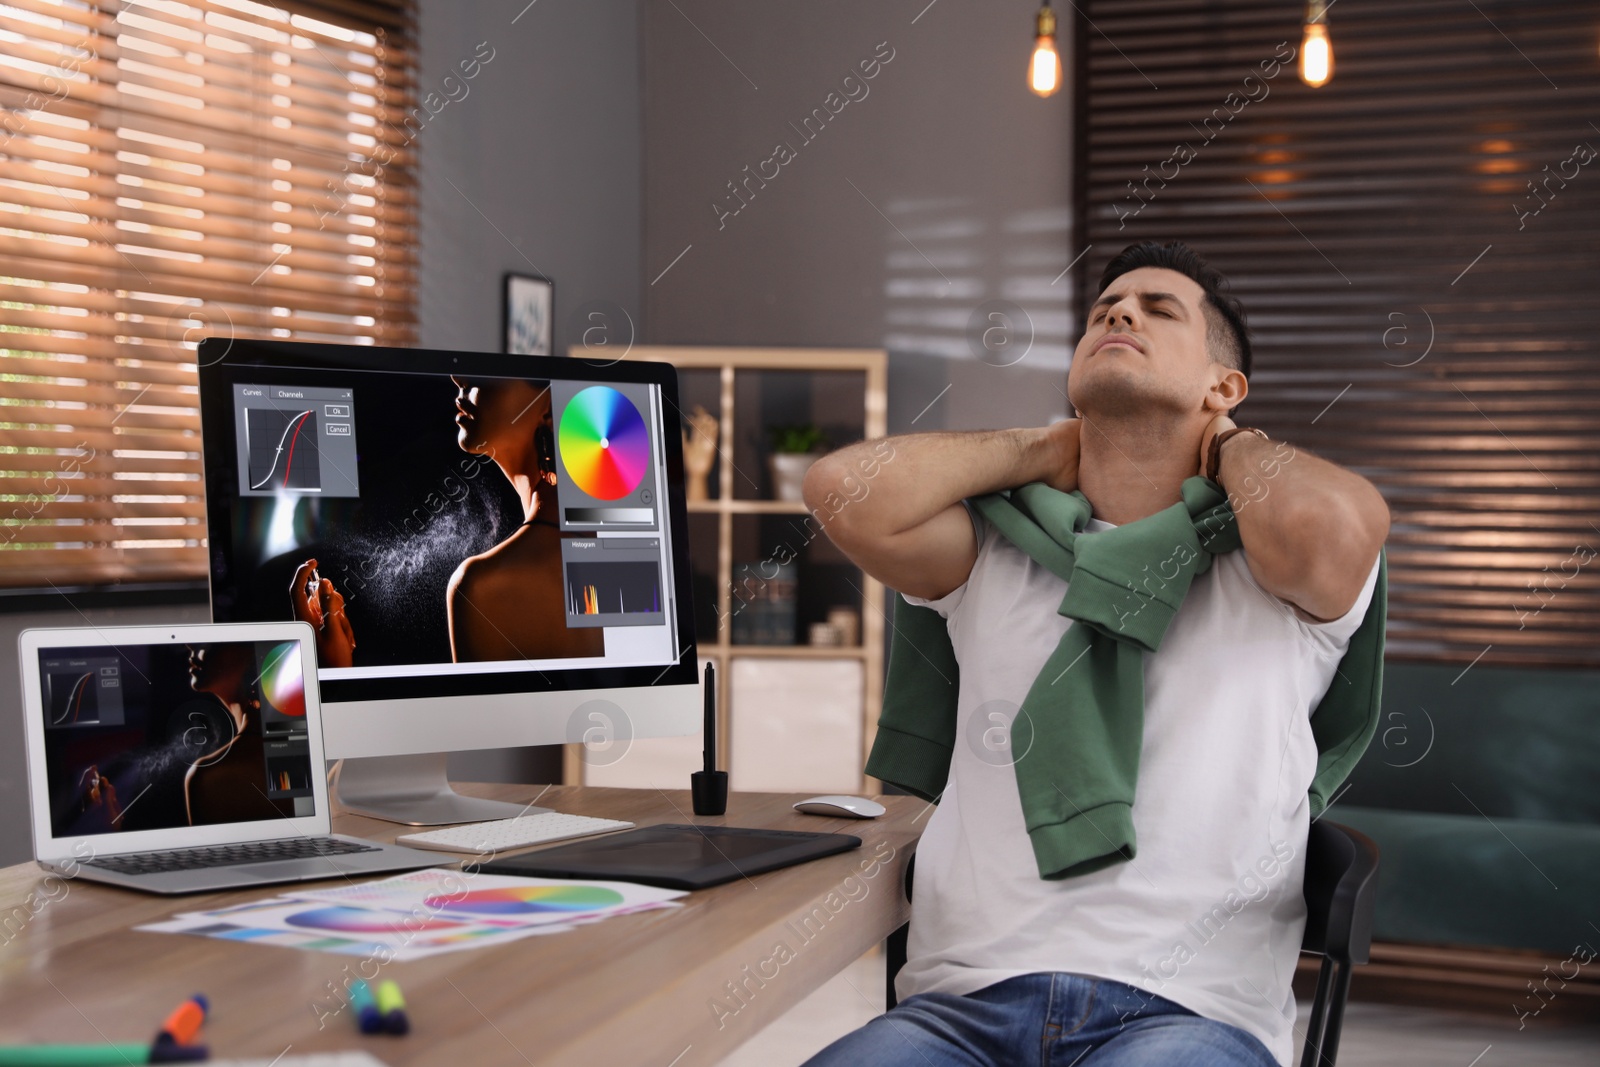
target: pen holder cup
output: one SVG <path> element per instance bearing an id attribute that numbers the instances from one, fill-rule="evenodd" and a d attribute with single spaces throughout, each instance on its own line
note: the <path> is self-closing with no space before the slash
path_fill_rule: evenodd
<path id="1" fill-rule="evenodd" d="M 701 816 L 719 816 L 724 814 L 726 810 L 728 790 L 728 773 L 724 771 L 701 771 L 691 773 L 691 789 L 694 814 Z"/>

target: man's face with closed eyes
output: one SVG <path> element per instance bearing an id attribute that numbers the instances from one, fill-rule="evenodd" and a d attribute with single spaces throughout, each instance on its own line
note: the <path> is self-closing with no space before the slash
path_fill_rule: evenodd
<path id="1" fill-rule="evenodd" d="M 1206 307 L 1204 290 L 1195 281 L 1176 271 L 1159 268 L 1140 268 L 1119 276 L 1101 293 L 1091 308 L 1085 333 L 1076 347 L 1068 378 L 1068 398 L 1080 415 L 1118 417 L 1148 413 L 1200 414 L 1207 393 L 1216 376 L 1230 369 L 1212 360 L 1208 335 L 1213 332 L 1210 317 L 1217 314 Z"/>

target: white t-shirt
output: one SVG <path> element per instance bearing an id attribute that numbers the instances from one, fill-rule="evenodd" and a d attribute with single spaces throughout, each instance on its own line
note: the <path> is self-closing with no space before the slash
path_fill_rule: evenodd
<path id="1" fill-rule="evenodd" d="M 1295 1003 L 1290 985 L 1304 931 L 1304 854 L 1310 818 L 1308 795 L 1318 756 L 1309 721 L 1371 599 L 1377 575 L 1376 561 L 1354 606 L 1340 620 L 1308 624 L 1255 581 L 1242 550 L 1218 556 L 1194 582 L 1155 654 L 1144 657 L 1144 733 L 1133 808 L 1137 858 L 1084 876 L 1041 880 L 1025 828 L 1009 747 L 1008 725 L 1071 620 L 1056 613 L 1067 585 L 984 523 L 981 549 L 967 582 L 937 601 L 906 597 L 945 616 L 960 670 L 957 735 L 948 784 L 918 846 L 907 964 L 896 979 L 899 998 L 925 992 L 970 993 L 1020 974 L 1061 971 L 1114 980 L 1160 995 L 1201 1015 L 1241 1027 L 1257 1037 L 1285 1067 L 1290 1064 Z M 1114 527 L 1091 518 L 1083 537 Z"/>

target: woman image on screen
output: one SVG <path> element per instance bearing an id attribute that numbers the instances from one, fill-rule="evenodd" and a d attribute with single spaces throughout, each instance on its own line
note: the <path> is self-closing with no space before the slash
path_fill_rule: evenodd
<path id="1" fill-rule="evenodd" d="M 463 561 L 449 580 L 447 607 L 453 656 L 456 661 L 597 657 L 604 654 L 604 636 L 600 628 L 568 628 L 556 494 L 556 471 L 552 405 L 549 384 L 518 379 L 472 379 L 452 375 L 458 389 L 455 403 L 458 446 L 466 452 L 486 456 L 498 466 L 519 498 L 524 521 L 498 545 Z"/>
<path id="2" fill-rule="evenodd" d="M 179 737 L 188 767 L 184 777 L 185 806 L 190 825 L 201 825 L 256 820 L 294 814 L 291 801 L 270 799 L 266 793 L 267 781 L 258 679 L 259 671 L 253 646 L 245 642 L 190 647 L 189 662 L 190 687 L 198 694 L 209 694 L 220 705 L 213 714 L 191 712 Z"/>

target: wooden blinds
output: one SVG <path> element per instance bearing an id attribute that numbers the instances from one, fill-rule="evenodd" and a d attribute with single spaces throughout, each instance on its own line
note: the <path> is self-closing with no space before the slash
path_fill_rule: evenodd
<path id="1" fill-rule="evenodd" d="M 204 528 L 194 346 L 206 335 L 392 344 L 412 342 L 415 252 L 410 4 L 339 0 L 279 6 L 234 0 L 3 0 L 0 11 L 0 332 L 0 585 L 32 587 L 204 577 Z"/>
<path id="2" fill-rule="evenodd" d="M 1336 65 L 1330 83 L 1312 90 L 1296 77 L 1305 5 L 1289 0 L 1080 0 L 1080 201 L 1086 244 L 1078 291 L 1086 304 L 1105 261 L 1132 240 L 1183 238 L 1229 275 L 1250 316 L 1257 362 L 1240 420 L 1361 472 L 1380 486 L 1392 509 L 1389 650 L 1400 657 L 1531 666 L 1600 666 L 1600 244 L 1600 13 L 1592 3 L 1519 0 L 1338 0 L 1328 17 Z"/>

